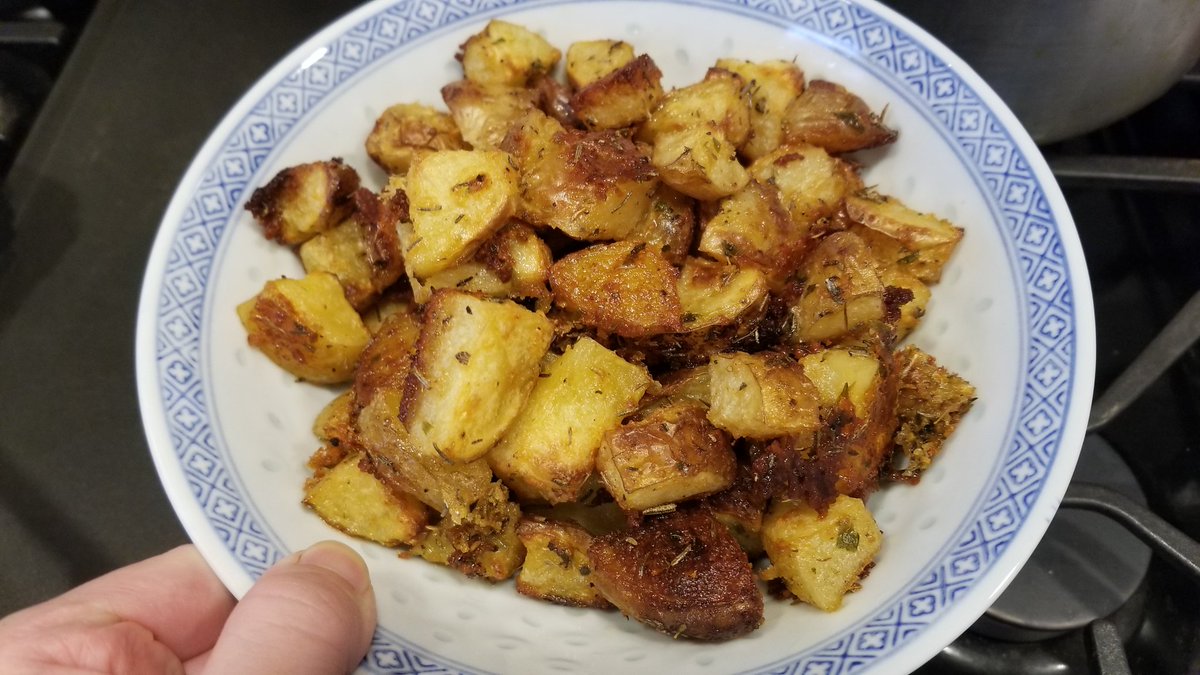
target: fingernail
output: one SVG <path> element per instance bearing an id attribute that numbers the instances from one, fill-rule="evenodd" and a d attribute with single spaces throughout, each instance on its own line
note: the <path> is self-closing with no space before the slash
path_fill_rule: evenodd
<path id="1" fill-rule="evenodd" d="M 301 552 L 298 563 L 318 566 L 330 570 L 345 580 L 359 593 L 365 592 L 370 586 L 369 572 L 363 559 L 354 551 L 346 545 L 332 541 L 322 541 Z"/>

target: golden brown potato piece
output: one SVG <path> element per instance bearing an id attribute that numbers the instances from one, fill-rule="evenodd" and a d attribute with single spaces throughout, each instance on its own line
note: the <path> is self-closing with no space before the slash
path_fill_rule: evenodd
<path id="1" fill-rule="evenodd" d="M 831 613 L 841 607 L 845 593 L 858 589 L 860 580 L 868 572 L 881 545 L 882 535 L 873 518 L 861 500 L 841 495 L 829 508 L 824 517 L 802 502 L 782 501 L 774 504 L 765 518 L 762 529 L 763 545 L 773 565 L 763 577 L 769 579 L 781 578 L 795 598 Z"/>
<path id="2" fill-rule="evenodd" d="M 899 373 L 899 391 L 897 405 L 899 424 L 895 437 L 896 450 L 904 460 L 904 465 L 889 472 L 889 478 L 915 483 L 940 451 L 942 446 L 975 401 L 975 388 L 963 378 L 939 365 L 933 357 L 913 346 L 909 346 L 896 353 L 896 368 Z"/>
<path id="3" fill-rule="evenodd" d="M 334 399 L 319 412 L 313 424 L 313 433 L 322 444 L 310 457 L 307 464 L 317 477 L 338 464 L 349 455 L 362 450 L 357 438 L 355 419 L 357 409 L 352 391 L 347 390 Z"/>
<path id="4" fill-rule="evenodd" d="M 811 438 L 819 423 L 817 391 L 799 364 L 785 355 L 773 352 L 762 352 L 757 354 L 736 353 L 715 355 L 709 365 L 710 389 L 710 407 L 708 418 L 718 427 L 727 431 L 737 438 L 767 439 L 782 436 Z"/>
<path id="5" fill-rule="evenodd" d="M 805 89 L 805 80 L 803 72 L 794 62 L 778 60 L 755 62 L 733 59 L 719 59 L 716 63 L 717 67 L 736 73 L 745 81 L 751 103 L 749 136 L 741 148 L 742 155 L 752 161 L 776 149 L 781 143 L 783 136 L 783 116 L 788 107 Z"/>
<path id="6" fill-rule="evenodd" d="M 381 203 L 378 197 L 366 189 L 360 188 L 355 195 L 356 207 L 353 215 L 341 224 L 317 235 L 300 245 L 299 254 L 307 274 L 320 271 L 336 274 L 348 299 L 357 311 L 361 312 L 374 303 L 381 293 L 404 275 L 403 253 L 393 216 L 394 210 Z M 402 194 L 396 199 L 407 199 Z"/>
<path id="7" fill-rule="evenodd" d="M 747 184 L 749 175 L 738 159 L 735 146 L 713 127 L 697 126 L 657 134 L 651 159 L 662 181 L 679 191 L 700 200 L 714 200 L 735 193 Z"/>
<path id="8" fill-rule="evenodd" d="M 264 236 L 283 244 L 292 245 L 299 244 L 340 223 L 352 210 L 354 205 L 353 196 L 359 185 L 359 177 L 353 168 L 343 163 L 340 157 L 329 160 L 303 164 L 282 170 L 266 185 L 255 190 L 245 207 L 263 228 Z"/>
<path id="9" fill-rule="evenodd" d="M 751 181 L 743 189 L 721 201 L 713 215 L 705 222 L 699 244 L 699 251 L 717 260 L 732 262 L 741 267 L 753 267 L 765 271 L 770 288 L 777 290 L 783 286 L 785 280 L 792 276 L 806 253 L 813 245 L 811 234 L 812 226 L 809 222 L 794 222 L 781 202 L 778 189 L 772 185 Z"/>
<path id="10" fill-rule="evenodd" d="M 460 48 L 460 57 L 465 77 L 470 81 L 488 85 L 523 86 L 539 76 L 553 71 L 561 56 L 561 52 L 548 43 L 544 38 L 521 26 L 499 20 L 491 20 L 483 31 L 469 38 Z"/>
<path id="11" fill-rule="evenodd" d="M 937 283 L 940 279 L 943 268 L 963 236 L 963 230 L 944 220 L 930 214 L 922 214 L 906 206 L 897 199 L 866 192 L 846 197 L 846 211 L 850 218 L 864 226 L 862 230 L 855 230 L 861 234 L 875 256 L 886 266 L 894 266 L 928 284 Z"/>
<path id="12" fill-rule="evenodd" d="M 527 403 L 509 429 L 488 455 L 488 460 L 496 474 L 523 500 L 556 503 L 571 501 L 579 497 L 594 469 L 596 453 L 604 433 L 620 424 L 622 418 L 634 410 L 651 381 L 644 368 L 629 363 L 589 338 L 581 338 L 550 364 L 539 378 Z"/>
<path id="13" fill-rule="evenodd" d="M 630 241 L 644 242 L 660 250 L 671 264 L 682 265 L 690 250 L 696 227 L 695 200 L 661 183 L 651 195 L 651 205 L 642 221 L 623 238 Z"/>
<path id="14" fill-rule="evenodd" d="M 896 132 L 883 125 L 881 118 L 870 110 L 860 98 L 839 85 L 821 80 L 811 81 L 806 90 L 787 107 L 783 120 L 783 142 L 787 144 L 809 144 L 821 147 L 832 153 L 842 153 L 876 147 L 893 142 L 897 136 Z"/>
<path id="15" fill-rule="evenodd" d="M 747 557 L 726 528 L 702 510 L 686 510 L 651 519 L 637 529 L 596 537 L 589 548 L 595 585 L 604 596 L 626 615 L 672 636 L 704 640 L 724 640 L 741 636 L 757 628 L 763 622 L 763 601 Z"/>
<path id="16" fill-rule="evenodd" d="M 707 330 L 740 322 L 750 323 L 762 310 L 768 298 L 768 288 L 765 274 L 754 268 L 741 268 L 723 263 L 697 258 L 688 257 L 685 262 L 676 286 L 681 305 L 683 330 L 689 332 Z"/>
<path id="17" fill-rule="evenodd" d="M 648 121 L 641 126 L 637 135 L 638 140 L 658 145 L 657 138 L 662 134 L 677 132 L 685 129 L 710 128 L 717 130 L 728 141 L 736 147 L 741 145 L 749 135 L 750 125 L 750 103 L 741 77 L 724 69 L 712 68 L 703 81 L 668 93 Z"/>
<path id="18" fill-rule="evenodd" d="M 734 482 L 730 488 L 705 498 L 702 503 L 712 513 L 713 517 L 727 527 L 742 548 L 753 561 L 764 553 L 761 538 L 761 529 L 767 498 L 763 490 L 756 485 L 755 476 L 748 463 L 739 463 Z"/>
<path id="19" fill-rule="evenodd" d="M 408 378 L 414 352 L 421 330 L 421 314 L 414 309 L 393 312 L 386 318 L 361 354 L 352 389 L 356 411 L 371 403 L 376 396 L 383 393 L 402 394 L 405 382 Z"/>
<path id="20" fill-rule="evenodd" d="M 644 54 L 581 88 L 571 97 L 570 106 L 579 121 L 589 129 L 618 129 L 639 124 L 648 120 L 664 95 L 661 83 L 662 73 L 648 55 Z"/>
<path id="21" fill-rule="evenodd" d="M 563 605 L 604 609 L 612 606 L 597 590 L 591 580 L 591 564 L 587 553 L 592 537 L 586 530 L 576 524 L 526 515 L 518 523 L 517 534 L 526 550 L 524 562 L 516 578 L 516 588 L 519 593 L 535 598 Z"/>
<path id="22" fill-rule="evenodd" d="M 577 90 L 621 68 L 635 58 L 634 48 L 628 42 L 609 40 L 592 40 L 572 43 L 567 49 L 566 58 L 566 75 L 571 86 Z"/>
<path id="23" fill-rule="evenodd" d="M 359 467 L 362 454 L 356 454 L 348 457 L 330 470 L 309 480 L 305 486 L 304 504 L 318 514 L 326 523 L 350 535 L 392 547 L 411 544 L 423 533 L 429 517 L 429 510 L 423 503 L 407 494 L 397 494 L 390 491 L 373 475 Z"/>
<path id="24" fill-rule="evenodd" d="M 400 416 L 415 443 L 455 463 L 465 463 L 483 457 L 516 417 L 533 388 L 539 372 L 539 365 L 553 338 L 553 325 L 544 315 L 530 311 L 511 301 L 492 301 L 449 289 L 436 292 L 426 307 L 412 367 L 405 384 Z"/>
<path id="25" fill-rule="evenodd" d="M 533 224 L 555 227 L 574 238 L 584 240 L 602 240 L 623 238 L 644 219 L 658 181 L 645 150 L 615 132 L 583 132 L 563 129 L 560 124 L 539 112 L 533 112 L 513 127 L 502 146 L 511 153 L 520 167 L 520 217 Z"/>
<path id="26" fill-rule="evenodd" d="M 885 319 L 893 326 L 897 341 L 904 339 L 917 326 L 924 315 L 931 296 L 930 288 L 914 276 L 903 271 L 896 267 L 890 267 L 879 270 L 879 278 L 884 287 Z M 894 295 L 899 303 L 893 310 L 888 300 Z M 905 297 L 899 297 L 897 289 L 906 292 Z"/>
<path id="27" fill-rule="evenodd" d="M 564 257 L 551 267 L 550 282 L 555 303 L 570 312 L 577 313 L 583 323 L 602 331 L 629 337 L 640 337 L 678 331 L 682 328 L 682 317 L 676 284 L 679 272 L 658 251 L 644 243 L 623 241 L 610 244 L 595 245 Z"/>
<path id="28" fill-rule="evenodd" d="M 386 109 L 376 122 L 365 143 L 366 151 L 373 161 L 390 174 L 406 174 L 414 160 L 432 151 L 466 149 L 466 144 L 450 116 L 427 106 L 416 104 L 397 104 Z"/>
<path id="29" fill-rule="evenodd" d="M 424 452 L 410 440 L 407 431 L 398 419 L 400 395 L 385 391 L 376 397 L 360 411 L 358 418 L 359 439 L 368 453 L 369 466 L 365 467 L 393 492 L 412 495 L 441 513 L 449 520 L 457 523 L 467 516 L 471 506 L 481 499 L 488 490 L 493 477 L 485 460 L 478 460 L 464 464 L 450 463 L 432 451 Z"/>
<path id="30" fill-rule="evenodd" d="M 785 145 L 755 161 L 749 168 L 750 176 L 761 184 L 772 184 L 778 189 L 780 202 L 796 225 L 810 224 L 820 219 L 833 215 L 847 194 L 860 186 L 861 181 L 850 165 L 842 160 L 830 156 L 824 149 L 815 146 Z"/>
<path id="31" fill-rule="evenodd" d="M 411 279 L 414 296 L 419 302 L 426 302 L 436 289 L 453 288 L 494 298 L 549 298 L 548 277 L 553 259 L 549 248 L 530 227 L 518 221 L 511 222 L 490 238 L 483 242 L 469 261 L 439 272 L 424 280 Z"/>
<path id="32" fill-rule="evenodd" d="M 864 242 L 851 232 L 839 232 L 826 237 L 807 257 L 800 273 L 803 287 L 799 298 L 792 307 L 795 329 L 794 338 L 799 341 L 830 341 L 884 319 L 885 312 L 883 286 L 875 270 L 875 264 Z"/>
<path id="33" fill-rule="evenodd" d="M 622 508 L 629 511 L 641 511 L 700 497 L 723 490 L 732 484 L 737 468 L 730 437 L 707 421 L 703 405 L 685 402 L 656 410 L 605 434 L 597 455 L 596 464 L 606 488 Z"/>
<path id="34" fill-rule="evenodd" d="M 370 336 L 357 313 L 346 299 L 336 277 L 330 273 L 319 272 L 298 280 L 284 278 L 267 282 L 260 294 L 238 306 L 237 313 L 248 335 L 248 343 L 285 370 L 301 379 L 324 384 L 343 383 L 353 377 L 355 365 Z"/>
<path id="35" fill-rule="evenodd" d="M 410 273 L 419 278 L 426 278 L 468 259 L 483 242 L 502 227 L 515 212 L 518 184 L 518 174 L 506 153 L 495 151 L 439 151 L 425 156 L 412 166 L 407 179 L 407 193 L 410 204 L 411 228 L 401 228 L 400 237 L 404 247 L 404 262 Z"/>
<path id="36" fill-rule="evenodd" d="M 441 90 L 442 97 L 463 140 L 476 150 L 492 150 L 498 148 L 511 126 L 538 106 L 540 95 L 537 90 L 499 85 L 485 85 L 464 80 L 445 85 Z"/>
<path id="37" fill-rule="evenodd" d="M 468 576 L 495 582 L 510 578 L 519 569 L 524 559 L 525 551 L 516 531 L 521 515 L 520 508 L 508 500 L 508 492 L 502 484 L 494 481 L 465 517 L 458 521 L 444 519 L 435 526 L 428 528 L 412 549 L 412 553 L 436 564 L 446 565 Z"/>

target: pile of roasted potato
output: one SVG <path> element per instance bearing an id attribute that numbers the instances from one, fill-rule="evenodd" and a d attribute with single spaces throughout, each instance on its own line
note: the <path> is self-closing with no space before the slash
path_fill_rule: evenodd
<path id="1" fill-rule="evenodd" d="M 337 529 L 494 582 L 514 576 L 520 594 L 574 606 L 613 608 L 672 636 L 708 640 L 741 636 L 763 622 L 762 579 L 774 593 L 832 612 L 873 565 L 883 537 L 863 500 L 885 480 L 917 481 L 974 400 L 974 388 L 915 347 L 896 346 L 918 323 L 963 230 L 865 186 L 850 152 L 891 143 L 897 135 L 858 97 L 832 82 L 807 81 L 795 62 L 719 60 L 698 83 L 665 92 L 654 60 L 623 42 L 604 40 L 572 43 L 565 54 L 566 85 L 554 77 L 563 55 L 543 38 L 519 26 L 495 20 L 460 47 L 464 78 L 441 89 L 448 113 L 410 102 L 387 108 L 366 138 L 367 153 L 390 177 L 378 193 L 362 186 L 357 171 L 336 158 L 287 168 L 254 193 L 246 205 L 269 238 L 297 249 L 307 275 L 275 280 L 237 309 L 251 345 L 301 380 L 350 386 L 319 415 L 304 503 Z"/>

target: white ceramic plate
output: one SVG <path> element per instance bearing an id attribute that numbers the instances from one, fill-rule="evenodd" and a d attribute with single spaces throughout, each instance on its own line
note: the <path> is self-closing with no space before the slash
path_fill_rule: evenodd
<path id="1" fill-rule="evenodd" d="M 718 57 L 797 59 L 810 78 L 833 79 L 859 94 L 901 132 L 895 146 L 867 154 L 867 183 L 965 227 L 966 234 L 913 340 L 978 386 L 979 401 L 920 486 L 891 486 L 869 500 L 887 541 L 866 584 L 834 615 L 768 600 L 765 626 L 744 639 L 713 645 L 671 640 L 617 614 L 546 605 L 419 561 L 403 561 L 384 548 L 353 540 L 371 566 L 379 599 L 380 627 L 363 667 L 378 672 L 747 672 L 830 673 L 913 669 L 959 635 L 990 604 L 1028 557 L 1057 507 L 1075 464 L 1090 404 L 1094 362 L 1094 327 L 1088 279 L 1074 226 L 1058 188 L 1031 140 L 991 90 L 949 51 L 906 20 L 869 0 L 772 0 L 677 2 L 387 0 L 367 5 L 312 38 L 261 79 L 230 112 L 191 164 L 164 218 L 147 270 L 138 325 L 138 380 L 147 435 L 163 484 L 187 531 L 227 585 L 239 596 L 274 560 L 323 538 L 340 536 L 299 505 L 307 457 L 315 447 L 310 421 L 335 392 L 299 383 L 248 347 L 233 308 L 273 277 L 302 273 L 293 253 L 266 241 L 241 206 L 248 193 L 287 165 L 342 155 L 376 188 L 384 178 L 363 153 L 362 142 L 379 113 L 392 103 L 412 100 L 440 106 L 439 86 L 461 75 L 453 56 L 458 45 L 495 16 L 539 30 L 561 49 L 578 39 L 620 38 L 653 56 L 670 85 L 695 82 Z"/>

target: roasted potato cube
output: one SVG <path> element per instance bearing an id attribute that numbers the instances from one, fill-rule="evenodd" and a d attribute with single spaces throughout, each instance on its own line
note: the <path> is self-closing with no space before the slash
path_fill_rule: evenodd
<path id="1" fill-rule="evenodd" d="M 803 72 L 794 62 L 778 60 L 755 62 L 733 59 L 719 59 L 716 63 L 717 67 L 736 73 L 745 81 L 750 100 L 750 130 L 748 138 L 741 148 L 742 155 L 752 161 L 773 151 L 780 145 L 783 137 L 783 117 L 788 107 L 805 89 L 805 80 Z"/>
<path id="2" fill-rule="evenodd" d="M 715 259 L 732 262 L 742 267 L 755 267 L 766 272 L 768 282 L 773 289 L 781 286 L 786 278 L 791 276 L 811 246 L 811 223 L 793 221 L 781 202 L 778 188 L 752 180 L 742 189 L 721 201 L 716 211 L 704 224 L 698 250 Z"/>
<path id="3" fill-rule="evenodd" d="M 355 428 L 355 418 L 357 410 L 352 391 L 346 391 L 334 399 L 322 409 L 314 421 L 313 432 L 322 444 L 310 457 L 307 463 L 317 477 L 321 476 L 325 471 L 334 467 L 349 455 L 361 451 Z"/>
<path id="4" fill-rule="evenodd" d="M 307 273 L 322 271 L 333 273 L 341 284 L 348 300 L 360 312 L 373 304 L 383 291 L 404 275 L 403 253 L 392 211 L 367 189 L 359 188 L 355 197 L 357 206 L 354 214 L 340 225 L 317 235 L 300 246 L 299 255 Z"/>
<path id="5" fill-rule="evenodd" d="M 736 147 L 713 127 L 691 127 L 676 131 L 661 133 L 656 136 L 651 160 L 662 181 L 679 191 L 700 200 L 713 200 L 730 195 L 744 187 L 749 179 L 749 175 L 737 158 Z"/>
<path id="6" fill-rule="evenodd" d="M 768 289 L 765 274 L 754 268 L 739 268 L 735 266 L 698 258 L 688 258 L 685 262 L 677 284 L 677 290 L 682 311 L 683 331 L 695 331 L 733 324 L 760 311 L 768 299 Z"/>
<path id="7" fill-rule="evenodd" d="M 619 69 L 635 59 L 634 48 L 627 42 L 610 40 L 592 40 L 572 43 L 568 48 L 566 54 L 566 76 L 573 89 L 579 89 Z"/>
<path id="8" fill-rule="evenodd" d="M 350 535 L 388 546 L 411 545 L 424 530 L 429 516 L 428 508 L 414 497 L 389 491 L 374 475 L 360 468 L 361 454 L 354 454 L 345 459 L 332 469 L 306 482 L 303 503 L 317 513 L 326 523 Z"/>
<path id="9" fill-rule="evenodd" d="M 852 403 L 855 416 L 866 419 L 871 409 L 871 400 L 878 382 L 881 364 L 876 357 L 866 352 L 843 348 L 835 348 L 820 351 L 801 357 L 800 362 L 804 373 L 816 388 L 820 405 L 829 408 L 834 407 L 843 396 Z"/>
<path id="10" fill-rule="evenodd" d="M 553 71 L 561 56 L 561 52 L 548 43 L 544 38 L 521 26 L 498 20 L 491 20 L 483 31 L 469 38 L 460 48 L 460 57 L 465 77 L 472 82 L 489 85 L 523 86 L 537 77 Z"/>
<path id="11" fill-rule="evenodd" d="M 406 174 L 415 159 L 434 151 L 466 149 L 466 145 L 453 119 L 447 114 L 421 104 L 397 104 L 386 109 L 376 122 L 365 143 L 366 151 L 373 161 L 390 174 Z"/>
<path id="12" fill-rule="evenodd" d="M 394 312 L 384 319 L 380 327 L 360 356 L 352 388 L 356 410 L 368 405 L 377 396 L 384 393 L 402 395 L 405 381 L 407 381 L 416 346 L 421 330 L 421 314 L 411 310 Z"/>
<path id="13" fill-rule="evenodd" d="M 521 515 L 520 508 L 508 500 L 508 492 L 501 483 L 491 483 L 485 493 L 471 508 L 468 514 L 458 522 L 444 519 L 428 530 L 412 549 L 412 553 L 436 564 L 446 565 L 468 576 L 496 582 L 509 578 L 519 569 L 524 559 L 525 551 L 516 531 Z"/>
<path id="14" fill-rule="evenodd" d="M 742 78 L 728 71 L 715 68 L 710 70 L 703 81 L 668 93 L 653 114 L 640 128 L 637 135 L 639 140 L 657 145 L 659 135 L 695 128 L 711 128 L 720 132 L 722 137 L 736 147 L 741 145 L 747 138 L 750 128 L 750 105 Z"/>
<path id="15" fill-rule="evenodd" d="M 963 229 L 933 215 L 919 213 L 894 198 L 865 192 L 846 197 L 846 211 L 850 218 L 864 226 L 864 238 L 874 255 L 888 266 L 895 266 L 929 285 L 940 280 L 942 270 L 963 235 Z"/>
<path id="16" fill-rule="evenodd" d="M 642 221 L 624 237 L 627 240 L 646 243 L 660 250 L 672 264 L 682 265 L 690 250 L 696 226 L 695 201 L 664 184 L 660 184 L 651 195 L 651 205 Z"/>
<path id="17" fill-rule="evenodd" d="M 361 319 L 346 299 L 336 277 L 330 273 L 319 272 L 298 280 L 284 278 L 267 282 L 260 294 L 238 306 L 237 313 L 248 335 L 248 343 L 263 353 L 283 369 L 301 379 L 324 384 L 344 382 L 352 378 L 357 359 L 371 337 Z"/>
<path id="18" fill-rule="evenodd" d="M 400 415 L 414 442 L 453 462 L 464 463 L 484 456 L 517 415 L 532 389 L 539 372 L 539 365 L 553 337 L 553 325 L 543 314 L 532 312 L 510 301 L 490 301 L 457 291 L 437 291 L 426 307 L 413 365 L 406 381 Z"/>
<path id="19" fill-rule="evenodd" d="M 517 525 L 517 534 L 525 548 L 526 556 L 516 579 L 516 590 L 527 596 L 563 605 L 604 609 L 612 606 L 597 590 L 591 580 L 591 564 L 586 551 L 593 537 L 584 529 L 573 523 L 550 520 L 544 518 L 524 516 Z"/>
<path id="20" fill-rule="evenodd" d="M 893 318 L 889 312 L 886 317 L 889 322 L 893 324 L 897 340 L 901 340 L 914 330 L 924 315 L 931 296 L 930 288 L 914 276 L 894 267 L 879 270 L 880 281 L 884 288 L 885 311 L 895 313 Z M 896 288 L 911 294 L 893 310 L 889 306 L 890 293 L 894 295 Z"/>
<path id="21" fill-rule="evenodd" d="M 441 90 L 442 97 L 448 108 L 451 116 L 464 141 L 477 150 L 492 150 L 498 147 L 511 126 L 538 106 L 540 96 L 537 90 L 499 85 L 484 85 L 464 80 L 445 85 Z"/>
<path id="22" fill-rule="evenodd" d="M 561 503 L 578 498 L 594 468 L 597 449 L 605 432 L 618 426 L 625 415 L 634 410 L 651 381 L 645 369 L 627 362 L 586 336 L 574 343 L 539 376 L 527 403 L 509 429 L 487 456 L 495 473 L 523 500 Z"/>
<path id="23" fill-rule="evenodd" d="M 869 570 L 882 543 L 882 535 L 873 518 L 861 500 L 842 495 L 838 497 L 823 517 L 802 502 L 784 501 L 775 503 L 768 512 L 762 527 L 762 542 L 773 566 L 767 571 L 770 578 L 781 578 L 795 598 L 831 613 L 841 607 L 844 595 L 858 588 L 860 580 Z"/>
<path id="24" fill-rule="evenodd" d="M 307 163 L 282 170 L 266 185 L 255 190 L 245 207 L 261 225 L 267 238 L 289 245 L 299 244 L 340 223 L 354 207 L 353 195 L 359 186 L 359 177 L 353 168 L 347 165 L 338 157 L 331 160 Z"/>
<path id="25" fill-rule="evenodd" d="M 741 636 L 757 628 L 763 622 L 763 600 L 747 557 L 726 528 L 702 510 L 686 510 L 651 519 L 638 528 L 595 537 L 589 547 L 595 585 L 622 613 L 669 635 L 700 640 L 724 640 Z"/>
<path id="26" fill-rule="evenodd" d="M 650 57 L 644 54 L 579 89 L 570 99 L 570 106 L 579 121 L 589 129 L 618 129 L 639 124 L 648 120 L 664 95 L 661 83 L 662 73 Z"/>
<path id="27" fill-rule="evenodd" d="M 507 154 L 497 151 L 440 151 L 425 156 L 411 168 L 407 181 L 407 194 L 410 202 L 411 230 L 401 229 L 400 236 L 405 248 L 405 264 L 414 277 L 425 278 L 470 258 L 480 244 L 503 226 L 515 210 L 519 177 Z"/>
<path id="28" fill-rule="evenodd" d="M 795 329 L 795 338 L 800 341 L 824 341 L 833 340 L 884 318 L 883 286 L 875 270 L 874 261 L 862 240 L 850 232 L 840 232 L 828 236 L 807 257 L 801 271 L 803 286 L 800 297 L 792 307 Z"/>
<path id="29" fill-rule="evenodd" d="M 975 401 L 975 388 L 964 379 L 940 366 L 933 357 L 915 347 L 909 346 L 896 353 L 896 367 L 899 373 L 899 391 L 897 405 L 899 424 L 895 437 L 896 450 L 905 461 L 904 465 L 890 472 L 891 479 L 916 482 L 940 451 L 942 446 Z"/>
<path id="30" fill-rule="evenodd" d="M 755 161 L 748 170 L 752 178 L 763 184 L 773 184 L 778 190 L 781 204 L 797 225 L 812 223 L 819 219 L 832 215 L 852 188 L 857 188 L 859 179 L 848 163 L 830 156 L 824 149 L 815 146 L 785 145 Z"/>
<path id="31" fill-rule="evenodd" d="M 376 397 L 360 411 L 358 418 L 359 440 L 368 453 L 369 467 L 365 467 L 393 492 L 412 495 L 457 523 L 465 518 L 470 509 L 488 490 L 494 476 L 485 460 L 478 460 L 464 464 L 451 463 L 431 451 L 422 451 L 411 440 L 398 418 L 400 396 L 393 392 L 384 392 Z"/>
<path id="32" fill-rule="evenodd" d="M 622 241 L 609 244 L 596 245 L 563 257 L 551 267 L 550 282 L 555 303 L 569 311 L 578 314 L 583 323 L 603 331 L 629 337 L 638 337 L 678 331 L 682 328 L 682 316 L 676 284 L 679 273 L 658 251 L 644 243 Z"/>
<path id="33" fill-rule="evenodd" d="M 512 128 L 502 147 L 513 155 L 520 167 L 520 217 L 530 223 L 554 227 L 577 239 L 588 240 L 622 239 L 645 218 L 658 180 L 645 150 L 615 132 L 584 132 L 563 129 L 560 124 L 540 113 L 531 113 Z"/>
<path id="34" fill-rule="evenodd" d="M 707 419 L 736 437 L 764 439 L 788 435 L 810 438 L 818 426 L 818 392 L 799 364 L 783 354 L 763 352 L 758 354 L 733 353 L 715 355 L 709 365 L 710 389 L 710 408 Z"/>
<path id="35" fill-rule="evenodd" d="M 731 438 L 708 421 L 703 406 L 693 402 L 661 408 L 642 418 L 631 421 L 605 434 L 597 455 L 596 464 L 606 488 L 624 510 L 644 511 L 653 507 L 680 502 L 724 490 L 732 484 L 737 469 Z"/>
<path id="36" fill-rule="evenodd" d="M 531 228 L 517 221 L 511 222 L 484 242 L 469 261 L 435 274 L 425 280 L 412 280 L 413 292 L 418 301 L 425 302 L 435 289 L 455 288 L 465 292 L 476 293 L 495 298 L 544 298 L 549 296 L 548 281 L 550 267 L 553 261 L 550 249 Z"/>
<path id="37" fill-rule="evenodd" d="M 806 90 L 787 107 L 783 120 L 783 142 L 787 144 L 809 144 L 821 147 L 832 153 L 842 153 L 885 145 L 894 141 L 897 135 L 895 131 L 883 125 L 881 120 L 860 98 L 839 85 L 821 80 L 811 81 Z"/>

